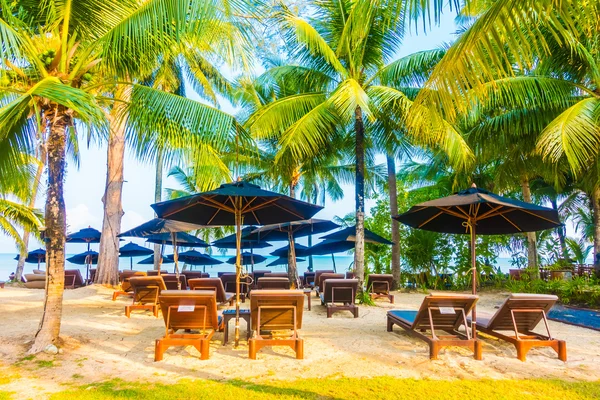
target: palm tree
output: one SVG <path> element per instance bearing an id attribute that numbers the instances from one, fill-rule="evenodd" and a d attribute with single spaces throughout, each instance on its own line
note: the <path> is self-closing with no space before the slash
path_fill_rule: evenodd
<path id="1" fill-rule="evenodd" d="M 47 282 L 43 316 L 31 352 L 35 354 L 59 339 L 64 278 L 66 216 L 63 192 L 67 138 L 76 139 L 77 132 L 85 128 L 91 135 L 108 133 L 108 124 L 105 112 L 107 106 L 123 101 L 110 95 L 113 85 L 128 85 L 132 97 L 126 105 L 127 127 L 140 142 L 148 129 L 165 140 L 194 145 L 221 145 L 235 130 L 232 117 L 218 110 L 190 100 L 126 82 L 126 78 L 147 73 L 162 50 L 169 47 L 181 35 L 196 28 L 203 18 L 211 13 L 211 2 L 201 0 L 177 1 L 165 5 L 159 0 L 137 1 L 127 0 L 118 2 L 99 1 L 67 2 L 17 2 L 3 6 L 0 27 L 3 37 L 3 46 L 0 59 L 9 80 L 1 89 L 6 99 L 0 111 L 0 139 L 16 138 L 22 150 L 31 153 L 36 131 L 43 132 L 46 137 L 48 181 L 46 195 L 45 216 L 47 243 Z M 205 126 L 211 126 L 210 133 Z"/>
<path id="2" fill-rule="evenodd" d="M 265 74 L 291 82 L 291 87 L 301 89 L 296 93 L 287 95 L 262 107 L 249 118 L 247 125 L 253 136 L 261 140 L 276 139 L 280 153 L 303 159 L 313 157 L 331 142 L 336 135 L 350 134 L 354 143 L 355 169 L 356 234 L 355 271 L 361 286 L 364 279 L 364 216 L 365 194 L 365 155 L 369 143 L 366 126 L 375 120 L 377 110 L 394 100 L 400 107 L 409 108 L 411 103 L 403 93 L 382 84 L 379 72 L 393 56 L 398 48 L 405 27 L 402 12 L 406 11 L 412 17 L 414 2 L 404 8 L 404 1 L 384 3 L 376 0 L 348 1 L 329 1 L 312 2 L 314 16 L 308 20 L 298 17 L 284 7 L 275 17 L 284 33 L 285 41 L 295 56 L 295 64 L 272 68 Z M 467 164 L 471 155 L 459 134 L 448 125 L 440 124 L 437 130 L 426 129 L 411 132 L 430 144 L 434 143 L 446 149 L 453 162 Z M 395 70 L 390 66 L 390 75 Z"/>

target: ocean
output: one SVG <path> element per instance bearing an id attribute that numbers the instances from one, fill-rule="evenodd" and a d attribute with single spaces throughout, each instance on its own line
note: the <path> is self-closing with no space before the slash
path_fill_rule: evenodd
<path id="1" fill-rule="evenodd" d="M 7 280 L 10 274 L 15 271 L 17 262 L 14 258 L 16 254 L 0 254 L 0 281 Z M 218 272 L 235 272 L 235 266 L 226 263 L 226 260 L 233 255 L 210 255 L 224 263 L 213 266 L 206 266 L 205 271 L 216 278 Z M 313 256 L 313 266 L 314 270 L 325 269 L 333 269 L 332 256 Z M 347 271 L 353 262 L 353 255 L 335 255 L 335 261 L 337 272 Z M 275 272 L 282 272 L 286 270 L 284 265 L 270 267 L 266 265 L 273 261 L 278 257 L 266 256 L 267 260 L 263 263 L 255 264 L 255 269 L 269 269 Z M 506 274 L 511 267 L 509 258 L 497 258 L 498 267 Z M 136 264 L 147 256 L 133 258 L 133 269 L 143 271 L 152 270 L 152 265 L 138 265 Z M 65 269 L 79 269 L 84 277 L 86 272 L 85 266 L 70 263 L 66 261 Z M 130 258 L 119 258 L 119 270 L 130 269 Z M 304 262 L 298 262 L 298 268 L 299 274 L 303 274 L 309 265 L 307 257 Z M 37 269 L 37 264 L 26 263 L 24 273 L 32 273 L 32 269 Z M 163 269 L 173 272 L 174 268 L 174 264 L 164 264 Z M 191 268 L 194 270 L 204 270 L 203 267 L 196 266 Z M 45 269 L 44 264 L 41 264 L 40 269 Z M 184 264 L 179 264 L 180 269 Z M 71 256 L 73 254 L 68 254 L 67 258 Z"/>

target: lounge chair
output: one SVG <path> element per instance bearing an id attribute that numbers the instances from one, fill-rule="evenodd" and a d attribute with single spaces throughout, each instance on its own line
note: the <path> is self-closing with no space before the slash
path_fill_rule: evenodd
<path id="1" fill-rule="evenodd" d="M 321 274 L 317 274 L 315 282 L 315 288 L 318 296 L 319 295 L 320 295 L 322 291 L 323 287 L 323 282 L 328 279 L 344 279 L 346 275 L 339 273 L 341 274 L 335 273 L 325 273 Z"/>
<path id="2" fill-rule="evenodd" d="M 211 274 L 199 271 L 183 271 L 181 274 L 185 275 L 187 280 L 198 278 L 209 278 Z"/>
<path id="3" fill-rule="evenodd" d="M 125 315 L 129 318 L 132 310 L 139 309 L 149 310 L 153 312 L 154 316 L 158 317 L 158 298 L 161 292 L 167 289 L 161 276 L 134 276 L 129 279 L 129 283 L 133 290 L 133 301 L 131 305 L 125 306 Z"/>
<path id="4" fill-rule="evenodd" d="M 219 277 L 223 283 L 226 292 L 235 293 L 236 289 L 236 273 L 225 273 Z M 245 302 L 245 298 L 249 292 L 250 288 L 250 277 L 245 277 L 240 279 L 240 290 L 241 298 L 242 302 Z"/>
<path id="5" fill-rule="evenodd" d="M 84 286 L 84 280 L 79 269 L 72 269 L 68 270 L 64 270 L 65 278 L 65 283 L 64 281 L 65 288 L 75 289 Z"/>
<path id="6" fill-rule="evenodd" d="M 525 294 L 511 294 L 493 315 L 486 315 L 482 313 L 477 313 L 476 330 L 511 343 L 516 347 L 518 360 L 525 361 L 529 350 L 534 347 L 550 347 L 558 354 L 558 358 L 562 361 L 567 361 L 566 341 L 554 339 L 550 331 L 546 315 L 558 299 L 557 296 L 551 295 Z M 538 334 L 533 331 L 543 319 L 547 335 Z M 511 331 L 515 334 L 510 336 L 499 333 L 499 331 Z"/>
<path id="7" fill-rule="evenodd" d="M 331 318 L 334 312 L 343 311 L 349 311 L 353 314 L 354 318 L 358 318 L 359 314 L 359 309 L 355 302 L 358 285 L 358 279 L 325 279 L 322 284 L 323 288 L 322 292 L 320 293 L 321 303 L 327 307 L 327 318 Z"/>
<path id="8" fill-rule="evenodd" d="M 445 295 L 428 295 L 423 301 L 418 311 L 406 310 L 391 310 L 387 312 L 387 331 L 392 333 L 393 325 L 397 325 L 406 330 L 407 333 L 428 343 L 430 350 L 430 359 L 437 359 L 440 348 L 448 346 L 457 346 L 466 347 L 473 350 L 475 360 L 481 360 L 481 343 L 478 339 L 472 338 L 467 327 L 467 316 L 471 311 L 478 299 L 477 295 Z M 466 333 L 459 332 L 458 329 L 461 325 L 465 325 Z M 449 334 L 447 335 L 439 335 L 440 330 Z M 425 333 L 430 330 L 429 336 Z"/>
<path id="9" fill-rule="evenodd" d="M 120 296 L 126 296 L 131 297 L 133 294 L 133 289 L 130 284 L 129 281 L 130 278 L 136 276 L 147 276 L 146 272 L 130 270 L 125 270 L 119 274 L 120 289 L 113 292 L 112 299 L 114 301 Z"/>
<path id="10" fill-rule="evenodd" d="M 313 288 L 317 289 L 319 281 L 321 275 L 326 273 L 327 274 L 333 274 L 336 272 L 333 270 L 318 270 L 314 272 L 315 276 L 314 274 Z"/>
<path id="11" fill-rule="evenodd" d="M 371 274 L 368 276 L 367 285 L 368 291 L 372 299 L 381 298 L 387 298 L 393 305 L 394 301 L 394 295 L 390 293 L 392 285 L 393 277 L 391 274 Z"/>
<path id="12" fill-rule="evenodd" d="M 298 337 L 298 330 L 301 329 L 303 310 L 304 294 L 302 290 L 261 290 L 252 292 L 250 298 L 251 319 L 254 335 L 249 341 L 249 358 L 256 359 L 256 353 L 262 348 L 268 346 L 290 346 L 296 353 L 296 359 L 303 359 L 303 339 Z M 291 331 L 289 335 L 281 336 L 281 331 Z M 279 335 L 273 335 L 273 331 L 278 331 Z"/>
<path id="13" fill-rule="evenodd" d="M 303 278 L 303 287 L 308 289 L 309 288 L 314 288 L 315 284 L 315 272 L 305 272 Z"/>
<path id="14" fill-rule="evenodd" d="M 290 280 L 286 277 L 262 277 L 258 279 L 257 286 L 258 290 L 268 289 L 272 289 L 277 290 L 275 289 L 283 290 L 290 289 Z"/>
<path id="15" fill-rule="evenodd" d="M 45 289 L 46 283 L 46 277 L 44 273 L 44 275 L 36 273 L 32 274 L 24 274 L 26 281 L 24 284 L 26 288 L 31 289 Z"/>
<path id="16" fill-rule="evenodd" d="M 235 300 L 235 293 L 226 292 L 221 279 L 217 278 L 196 278 L 188 281 L 188 283 L 190 290 L 212 290 L 216 295 L 216 300 L 218 304 L 226 304 L 233 305 Z"/>
<path id="17" fill-rule="evenodd" d="M 220 329 L 220 319 L 217 313 L 217 306 L 214 291 L 195 290 L 191 291 L 183 290 L 164 290 L 159 297 L 159 302 L 166 328 L 165 337 L 156 340 L 155 347 L 155 361 L 162 361 L 164 352 L 171 346 L 194 346 L 201 354 L 200 359 L 205 360 L 209 358 L 209 347 L 210 341 L 215 332 Z M 199 334 L 188 332 L 190 330 L 200 330 Z M 181 334 L 177 334 L 177 330 L 187 330 Z"/>
<path id="18" fill-rule="evenodd" d="M 255 288 L 256 288 L 257 282 L 259 278 L 264 277 L 265 274 L 267 273 L 271 273 L 271 270 L 254 270 L 251 275 L 252 281 L 252 287 Z"/>
<path id="19" fill-rule="evenodd" d="M 266 273 L 265 272 L 264 277 L 268 277 L 275 278 L 275 277 L 280 278 L 287 278 L 290 276 L 285 272 L 278 272 L 276 273 Z"/>
<path id="20" fill-rule="evenodd" d="M 181 285 L 180 289 L 178 286 L 177 275 L 175 274 L 163 274 L 165 275 L 161 275 L 165 283 L 167 290 L 186 290 L 187 288 L 187 283 L 186 276 L 182 274 L 179 275 L 179 280 L 181 284 Z"/>

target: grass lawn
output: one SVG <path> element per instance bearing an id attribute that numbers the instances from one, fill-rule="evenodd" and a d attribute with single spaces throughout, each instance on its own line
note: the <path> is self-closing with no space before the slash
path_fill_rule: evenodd
<path id="1" fill-rule="evenodd" d="M 568 382 L 556 380 L 465 380 L 447 381 L 400 379 L 388 377 L 380 377 L 371 379 L 324 379 L 289 381 L 275 381 L 268 384 L 255 384 L 238 380 L 223 381 L 187 380 L 171 385 L 144 383 L 133 383 L 115 380 L 97 384 L 81 386 L 54 394 L 50 398 L 54 400 L 67 400 L 88 399 L 92 400 L 111 399 L 211 399 L 218 398 L 269 399 L 341 399 L 364 398 L 389 399 L 445 399 L 449 400 L 468 399 L 504 399 L 508 400 L 547 399 L 573 400 L 578 399 L 600 399 L 600 382 Z M 0 391 L 0 399 L 11 399 L 10 393 Z"/>

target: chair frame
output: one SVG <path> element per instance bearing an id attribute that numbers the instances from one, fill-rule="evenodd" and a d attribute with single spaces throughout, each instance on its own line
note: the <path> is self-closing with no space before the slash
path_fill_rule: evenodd
<path id="1" fill-rule="evenodd" d="M 359 314 L 359 307 L 355 304 L 356 290 L 352 287 L 349 286 L 345 287 L 332 287 L 332 298 L 330 303 L 324 303 L 325 293 L 323 292 L 322 304 L 326 305 L 327 311 L 327 318 L 331 318 L 335 312 L 344 311 L 349 311 L 353 314 L 354 318 L 358 318 Z M 355 300 L 351 303 L 336 304 L 335 299 L 335 295 L 336 291 L 351 291 L 351 298 Z M 325 281 L 323 281 L 323 285 L 325 286 Z M 324 291 L 326 288 L 324 287 Z"/>
<path id="2" fill-rule="evenodd" d="M 131 310 L 148 310 L 152 312 L 154 316 L 158 318 L 158 309 L 159 311 L 158 299 L 160 292 L 160 287 L 157 285 L 150 285 L 138 289 L 134 287 L 133 294 L 133 302 L 131 305 L 125 306 L 125 316 L 130 319 Z M 146 298 L 144 297 L 153 293 L 155 294 L 154 299 L 154 304 L 150 304 L 144 303 L 137 304 L 140 300 Z M 144 295 L 143 292 L 148 292 Z"/>
<path id="3" fill-rule="evenodd" d="M 448 335 L 439 335 L 436 331 L 432 310 L 440 311 L 440 307 L 432 306 L 427 306 L 427 315 L 431 336 L 425 334 L 426 330 L 418 327 L 419 321 L 417 318 L 420 313 L 419 311 L 415 317 L 415 319 L 412 323 L 387 312 L 387 332 L 393 332 L 393 325 L 397 325 L 402 328 L 410 335 L 424 341 L 428 344 L 430 351 L 430 359 L 434 360 L 438 359 L 439 351 L 442 347 L 455 346 L 466 347 L 473 351 L 475 360 L 482 360 L 482 343 L 478 338 L 473 338 L 469 330 L 467 322 L 467 313 L 471 310 L 466 310 L 462 307 L 448 305 L 447 308 L 453 308 L 455 313 L 459 312 L 463 318 L 457 319 L 453 329 L 438 328 Z M 465 326 L 466 333 L 459 332 L 458 329 L 463 323 Z"/>
<path id="4" fill-rule="evenodd" d="M 390 301 L 391 305 L 395 303 L 394 299 L 394 295 L 390 293 L 390 282 L 387 280 L 373 280 L 369 279 L 369 293 L 370 297 L 374 300 L 378 298 L 386 298 Z M 386 288 L 385 293 L 379 293 L 373 292 L 373 288 L 374 284 L 385 284 Z"/>

